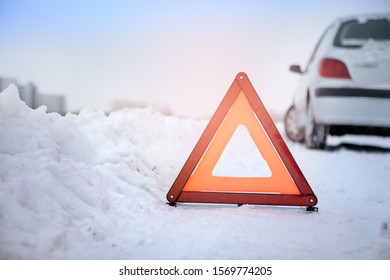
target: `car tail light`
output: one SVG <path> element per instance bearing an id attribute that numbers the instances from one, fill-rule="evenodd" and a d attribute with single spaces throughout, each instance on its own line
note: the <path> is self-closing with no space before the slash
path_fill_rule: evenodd
<path id="1" fill-rule="evenodd" d="M 327 58 L 323 58 L 319 63 L 319 72 L 322 77 L 329 78 L 350 79 L 351 79 L 351 77 L 348 70 L 346 66 L 342 61 L 335 59 Z"/>

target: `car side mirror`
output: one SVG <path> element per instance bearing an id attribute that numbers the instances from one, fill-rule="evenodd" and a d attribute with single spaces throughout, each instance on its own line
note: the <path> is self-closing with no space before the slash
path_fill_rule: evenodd
<path id="1" fill-rule="evenodd" d="M 297 73 L 302 74 L 303 72 L 300 66 L 301 65 L 291 65 L 289 69 L 292 73 L 293 72 Z"/>

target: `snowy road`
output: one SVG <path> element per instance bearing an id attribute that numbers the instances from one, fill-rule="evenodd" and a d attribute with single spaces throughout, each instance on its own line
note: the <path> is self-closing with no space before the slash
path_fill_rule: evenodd
<path id="1" fill-rule="evenodd" d="M 11 87 L 0 95 L 0 259 L 306 259 L 390 259 L 390 140 L 378 137 L 344 138 L 330 138 L 330 149 L 323 151 L 306 150 L 302 145 L 287 142 L 290 150 L 318 198 L 319 213 L 307 213 L 304 208 L 286 207 L 182 204 L 175 208 L 167 206 L 165 196 L 204 128 L 207 122 L 163 116 L 150 109 L 138 109 L 117 111 L 107 116 L 102 113 L 85 110 L 78 115 L 69 114 L 64 117 L 54 114 L 47 114 L 43 108 L 32 110 L 19 101 L 16 88 Z"/>

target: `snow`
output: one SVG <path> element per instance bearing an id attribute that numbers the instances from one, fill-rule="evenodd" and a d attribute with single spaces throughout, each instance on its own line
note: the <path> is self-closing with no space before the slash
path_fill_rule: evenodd
<path id="1" fill-rule="evenodd" d="M 385 63 L 390 60 L 390 46 L 389 42 L 383 41 L 376 41 L 371 39 L 366 42 L 358 52 L 353 53 L 349 52 L 351 56 L 346 58 L 357 65 L 363 65 L 372 64 Z"/>
<path id="2" fill-rule="evenodd" d="M 385 41 L 376 41 L 371 39 L 367 41 L 361 41 L 357 38 L 358 42 L 350 41 L 350 45 L 362 44 L 362 47 L 357 49 L 337 48 L 332 51 L 332 55 L 339 57 L 341 57 L 345 60 L 354 65 L 361 66 L 372 66 L 376 64 L 388 63 L 390 59 L 390 46 L 389 42 Z"/>
<path id="3" fill-rule="evenodd" d="M 107 115 L 86 109 L 77 115 L 68 113 L 65 117 L 55 113 L 47 113 L 43 106 L 33 111 L 20 100 L 15 86 L 10 86 L 0 96 L 0 259 L 390 259 L 390 139 L 374 137 L 330 139 L 331 149 L 323 151 L 307 150 L 302 145 L 286 142 L 319 200 L 319 213 L 311 213 L 300 207 L 263 206 L 245 205 L 241 207 L 233 205 L 181 204 L 175 208 L 167 205 L 165 196 L 208 122 L 162 115 L 150 109 L 125 109 Z"/>

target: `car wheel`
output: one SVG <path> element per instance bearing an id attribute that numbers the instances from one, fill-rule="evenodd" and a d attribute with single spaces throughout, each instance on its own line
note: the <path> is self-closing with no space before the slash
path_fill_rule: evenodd
<path id="1" fill-rule="evenodd" d="M 329 126 L 324 125 L 320 124 L 317 124 L 314 118 L 313 109 L 311 105 L 309 103 L 308 108 L 307 115 L 307 119 L 305 129 L 305 141 L 306 147 L 316 149 L 324 149 L 326 146 L 326 139 L 329 132 Z"/>
<path id="2" fill-rule="evenodd" d="M 296 142 L 303 142 L 304 138 L 303 128 L 302 130 L 297 124 L 297 114 L 296 110 L 294 106 L 291 106 L 288 110 L 285 115 L 284 122 L 285 132 L 288 138 L 293 141 Z"/>

